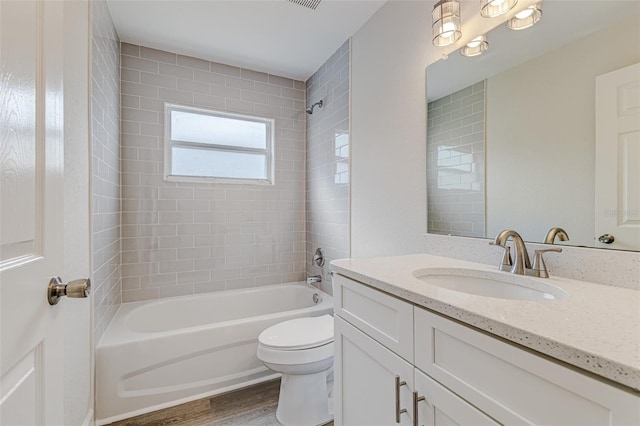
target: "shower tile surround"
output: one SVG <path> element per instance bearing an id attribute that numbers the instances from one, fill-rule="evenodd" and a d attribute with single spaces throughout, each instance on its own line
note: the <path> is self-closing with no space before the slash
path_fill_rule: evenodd
<path id="1" fill-rule="evenodd" d="M 121 141 L 122 169 L 122 298 L 125 302 L 305 280 L 305 83 L 285 78 L 135 45 L 121 43 L 122 122 Z M 185 182 L 168 182 L 163 179 L 164 140 L 163 135 L 165 102 L 229 112 L 275 118 L 275 185 L 262 185 Z"/>
<path id="2" fill-rule="evenodd" d="M 316 107 L 313 114 L 307 116 L 306 195 L 306 255 L 308 260 L 312 258 L 317 247 L 322 248 L 325 256 L 325 265 L 320 267 L 308 261 L 306 267 L 308 275 L 321 275 L 323 279 L 319 286 L 324 291 L 332 295 L 331 278 L 329 264 L 332 260 L 349 257 L 350 253 L 349 236 L 349 153 L 350 149 L 349 120 L 350 41 L 347 41 L 329 58 L 307 82 L 306 97 L 310 106 L 322 99 L 324 103 L 322 108 Z"/>
<path id="3" fill-rule="evenodd" d="M 484 146 L 485 124 L 485 80 L 454 93 L 428 103 L 427 126 L 427 186 L 428 232 L 437 234 L 485 237 L 485 216 L 484 169 L 485 165 Z"/>
<path id="4" fill-rule="evenodd" d="M 92 217 L 93 275 L 92 279 L 94 307 L 94 342 L 98 342 L 114 315 L 121 302 L 121 293 L 120 186 L 121 167 L 119 142 L 120 124 L 120 43 L 105 0 L 98 0 L 90 2 L 92 11 L 91 122 L 92 156 L 91 213 Z"/>

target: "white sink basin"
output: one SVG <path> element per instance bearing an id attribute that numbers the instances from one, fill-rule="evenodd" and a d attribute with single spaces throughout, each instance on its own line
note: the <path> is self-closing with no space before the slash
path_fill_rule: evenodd
<path id="1" fill-rule="evenodd" d="M 524 300 L 539 301 L 561 299 L 568 295 L 562 288 L 549 284 L 545 279 L 516 275 L 508 273 L 456 268 L 425 268 L 414 271 L 413 276 L 428 284 L 449 290 L 488 297 L 517 300 Z"/>

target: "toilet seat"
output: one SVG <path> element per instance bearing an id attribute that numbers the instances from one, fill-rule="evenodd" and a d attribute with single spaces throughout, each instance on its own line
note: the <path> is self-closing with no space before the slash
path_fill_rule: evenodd
<path id="1" fill-rule="evenodd" d="M 274 349 L 261 344 L 258 345 L 257 354 L 258 359 L 265 363 L 281 365 L 306 365 L 319 362 L 330 359 L 333 363 L 334 347 L 334 342 L 329 343 L 318 347 L 299 350 L 284 350 Z"/>
<path id="2" fill-rule="evenodd" d="M 259 344 L 265 348 L 282 351 L 294 351 L 305 350 L 320 347 L 333 342 L 333 317 L 329 314 L 318 317 L 297 318 L 279 323 L 268 328 L 261 333 L 258 338 Z"/>

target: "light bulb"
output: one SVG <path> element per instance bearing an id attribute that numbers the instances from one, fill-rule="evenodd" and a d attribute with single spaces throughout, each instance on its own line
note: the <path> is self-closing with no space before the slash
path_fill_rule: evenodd
<path id="1" fill-rule="evenodd" d="M 488 18 L 496 17 L 502 15 L 506 13 L 510 10 L 517 4 L 517 0 L 481 0 L 481 5 L 480 10 L 481 16 Z"/>
<path id="2" fill-rule="evenodd" d="M 447 46 L 452 44 L 459 40 L 462 34 L 460 28 L 460 3 L 456 0 L 440 0 L 434 7 L 432 14 L 432 18 L 433 42 L 434 46 L 441 47 Z"/>
<path id="3" fill-rule="evenodd" d="M 533 14 L 534 10 L 532 8 L 528 8 L 524 10 L 519 12 L 514 16 L 519 19 L 523 19 L 527 18 Z"/>
<path id="4" fill-rule="evenodd" d="M 463 56 L 470 57 L 481 55 L 483 53 L 487 50 L 489 45 L 487 40 L 486 35 L 483 34 L 475 38 L 469 42 L 463 47 L 460 50 L 460 52 Z"/>
<path id="5" fill-rule="evenodd" d="M 529 28 L 537 23 L 542 18 L 542 14 L 541 3 L 536 4 L 532 5 L 523 10 L 519 12 L 512 18 L 508 20 L 506 24 L 509 29 L 516 30 L 520 30 L 524 29 Z"/>
<path id="6" fill-rule="evenodd" d="M 451 22 L 447 22 L 443 24 L 442 30 L 443 34 L 449 33 L 456 30 L 456 25 Z"/>
<path id="7" fill-rule="evenodd" d="M 478 36 L 480 37 L 477 37 L 468 43 L 467 44 L 468 47 L 473 48 L 477 47 L 483 40 L 482 36 Z"/>

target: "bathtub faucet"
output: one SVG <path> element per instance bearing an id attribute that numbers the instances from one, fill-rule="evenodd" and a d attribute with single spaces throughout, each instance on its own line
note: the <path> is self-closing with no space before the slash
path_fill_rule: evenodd
<path id="1" fill-rule="evenodd" d="M 314 276 L 309 276 L 306 280 L 307 284 L 321 283 L 322 279 L 321 275 L 316 275 Z"/>

